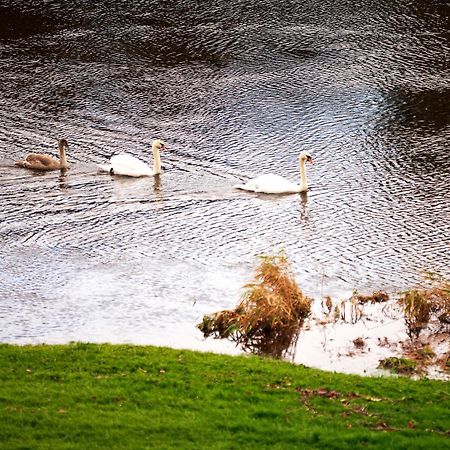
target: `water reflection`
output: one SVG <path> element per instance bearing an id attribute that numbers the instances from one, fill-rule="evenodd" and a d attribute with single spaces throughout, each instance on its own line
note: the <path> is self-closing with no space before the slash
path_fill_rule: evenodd
<path id="1" fill-rule="evenodd" d="M 300 212 L 300 218 L 302 222 L 307 222 L 308 220 L 308 211 L 307 206 L 308 196 L 307 192 L 303 192 L 299 194 L 300 196 L 301 201 Z"/>
<path id="2" fill-rule="evenodd" d="M 69 187 L 67 183 L 67 176 L 68 170 L 66 169 L 61 169 L 60 172 L 60 174 L 58 178 L 59 182 L 58 184 L 60 189 L 65 190 L 67 190 Z"/>
<path id="3" fill-rule="evenodd" d="M 154 179 L 154 185 L 153 183 L 155 193 L 156 193 L 161 190 L 161 184 L 162 186 L 161 180 L 161 176 L 162 175 L 158 174 L 153 177 Z"/>

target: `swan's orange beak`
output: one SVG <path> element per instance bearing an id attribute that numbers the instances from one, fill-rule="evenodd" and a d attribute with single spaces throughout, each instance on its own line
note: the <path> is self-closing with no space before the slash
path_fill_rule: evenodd
<path id="1" fill-rule="evenodd" d="M 160 148 L 161 151 L 165 151 L 169 149 L 164 145 L 163 144 Z"/>
<path id="2" fill-rule="evenodd" d="M 308 162 L 314 165 L 315 163 L 314 159 L 310 156 L 307 157 L 307 162 Z"/>

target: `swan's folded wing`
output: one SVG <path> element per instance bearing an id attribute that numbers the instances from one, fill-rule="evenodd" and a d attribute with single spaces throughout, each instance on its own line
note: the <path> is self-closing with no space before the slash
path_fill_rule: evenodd
<path id="1" fill-rule="evenodd" d="M 268 180 L 270 184 L 272 175 L 262 175 L 250 180 L 246 183 L 244 184 L 236 185 L 235 188 L 249 191 L 258 192 L 262 189 L 261 188 L 268 184 Z"/>

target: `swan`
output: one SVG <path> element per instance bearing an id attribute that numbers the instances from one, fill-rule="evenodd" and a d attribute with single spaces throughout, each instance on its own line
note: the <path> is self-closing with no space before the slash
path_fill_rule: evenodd
<path id="1" fill-rule="evenodd" d="M 248 181 L 247 183 L 235 186 L 235 188 L 260 193 L 274 194 L 297 193 L 306 192 L 308 188 L 306 169 L 306 162 L 314 164 L 314 161 L 310 154 L 306 151 L 302 151 L 299 155 L 300 175 L 300 185 L 295 184 L 283 177 L 273 174 L 262 175 Z"/>
<path id="2" fill-rule="evenodd" d="M 106 171 L 113 175 L 118 175 L 134 177 L 151 176 L 157 175 L 161 173 L 160 150 L 166 150 L 166 146 L 165 142 L 159 139 L 155 139 L 152 144 L 153 158 L 153 169 L 142 161 L 129 154 L 121 154 L 111 157 L 109 164 L 103 165 L 97 165 L 101 171 Z"/>
<path id="3" fill-rule="evenodd" d="M 56 170 L 60 169 L 61 170 L 67 169 L 66 149 L 68 149 L 68 143 L 66 139 L 61 139 L 58 141 L 58 145 L 60 156 L 59 160 L 47 154 L 42 154 L 32 153 L 27 155 L 25 159 L 15 162 L 15 165 L 25 168 L 45 171 Z"/>

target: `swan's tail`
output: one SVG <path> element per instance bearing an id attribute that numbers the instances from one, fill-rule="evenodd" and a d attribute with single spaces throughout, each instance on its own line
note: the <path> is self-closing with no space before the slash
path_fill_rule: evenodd
<path id="1" fill-rule="evenodd" d="M 111 172 L 112 168 L 112 165 L 108 164 L 103 164 L 105 165 L 99 164 L 97 164 L 99 171 L 106 172 Z"/>

